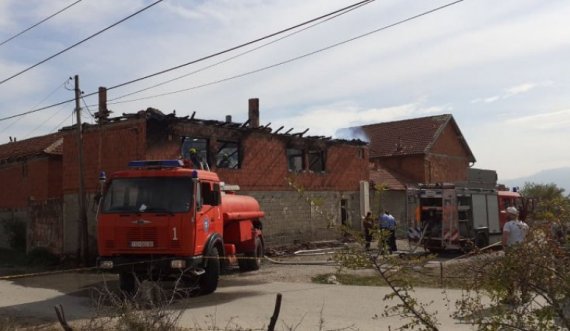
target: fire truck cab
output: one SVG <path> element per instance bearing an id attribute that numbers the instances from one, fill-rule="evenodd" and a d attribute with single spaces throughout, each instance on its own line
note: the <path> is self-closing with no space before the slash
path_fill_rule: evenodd
<path id="1" fill-rule="evenodd" d="M 225 191 L 216 173 L 207 170 L 193 169 L 181 160 L 131 161 L 128 170 L 115 172 L 106 180 L 97 216 L 98 267 L 119 274 L 121 290 L 134 294 L 140 281 L 147 279 L 157 280 L 180 279 L 192 286 L 197 285 L 203 293 L 210 293 L 216 290 L 220 273 L 224 268 L 236 264 L 244 271 L 259 269 L 264 252 L 261 219 L 264 215 L 258 203 L 254 198 Z"/>

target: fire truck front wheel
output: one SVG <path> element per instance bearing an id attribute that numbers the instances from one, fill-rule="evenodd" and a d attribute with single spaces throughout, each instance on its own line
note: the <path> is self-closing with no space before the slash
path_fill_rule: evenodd
<path id="1" fill-rule="evenodd" d="M 121 272 L 119 275 L 119 284 L 121 291 L 122 291 L 131 296 L 136 294 L 137 289 L 138 285 L 138 280 L 133 272 Z"/>
<path id="2" fill-rule="evenodd" d="M 208 254 L 206 267 L 204 268 L 205 272 L 200 276 L 199 283 L 200 290 L 202 294 L 209 294 L 215 291 L 217 287 L 220 273 L 220 262 L 218 248 L 216 247 L 212 247 Z"/>

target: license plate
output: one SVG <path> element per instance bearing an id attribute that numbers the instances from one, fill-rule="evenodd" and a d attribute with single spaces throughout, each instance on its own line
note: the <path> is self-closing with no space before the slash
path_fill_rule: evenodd
<path id="1" fill-rule="evenodd" d="M 130 243 L 130 247 L 135 248 L 143 248 L 154 247 L 154 242 L 152 241 L 131 241 Z"/>

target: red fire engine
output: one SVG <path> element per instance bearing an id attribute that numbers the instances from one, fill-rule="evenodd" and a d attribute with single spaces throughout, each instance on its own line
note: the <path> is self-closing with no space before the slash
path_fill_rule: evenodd
<path id="1" fill-rule="evenodd" d="M 524 219 L 531 205 L 532 200 L 523 198 L 519 193 L 503 190 L 464 187 L 451 184 L 429 184 L 421 187 L 418 191 L 419 205 L 417 209 L 416 222 L 409 230 L 408 235 L 409 239 L 416 241 L 421 240 L 425 248 L 431 251 L 454 250 L 465 250 L 473 246 L 484 247 L 501 241 L 503 227 L 506 221 L 506 215 L 500 212 L 510 206 L 514 206 L 521 211 L 521 218 Z"/>
<path id="2" fill-rule="evenodd" d="M 202 293 L 210 293 L 216 290 L 221 270 L 231 265 L 238 265 L 242 271 L 259 269 L 264 250 L 261 219 L 264 215 L 256 199 L 225 190 L 216 173 L 210 171 L 190 168 L 182 160 L 133 161 L 128 164 L 130 169 L 113 173 L 106 182 L 97 218 L 98 267 L 119 274 L 121 290 L 132 294 L 136 292 L 138 283 L 143 279 L 162 280 L 180 277 L 185 282 L 198 285 Z"/>

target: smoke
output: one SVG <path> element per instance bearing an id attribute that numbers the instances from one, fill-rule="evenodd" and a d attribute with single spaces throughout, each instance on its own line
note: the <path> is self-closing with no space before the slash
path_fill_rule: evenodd
<path id="1" fill-rule="evenodd" d="M 348 128 L 341 128 L 336 130 L 334 136 L 339 139 L 344 139 L 351 140 L 356 139 L 369 143 L 370 141 L 369 137 L 366 134 L 362 129 L 361 127 L 352 127 Z"/>

